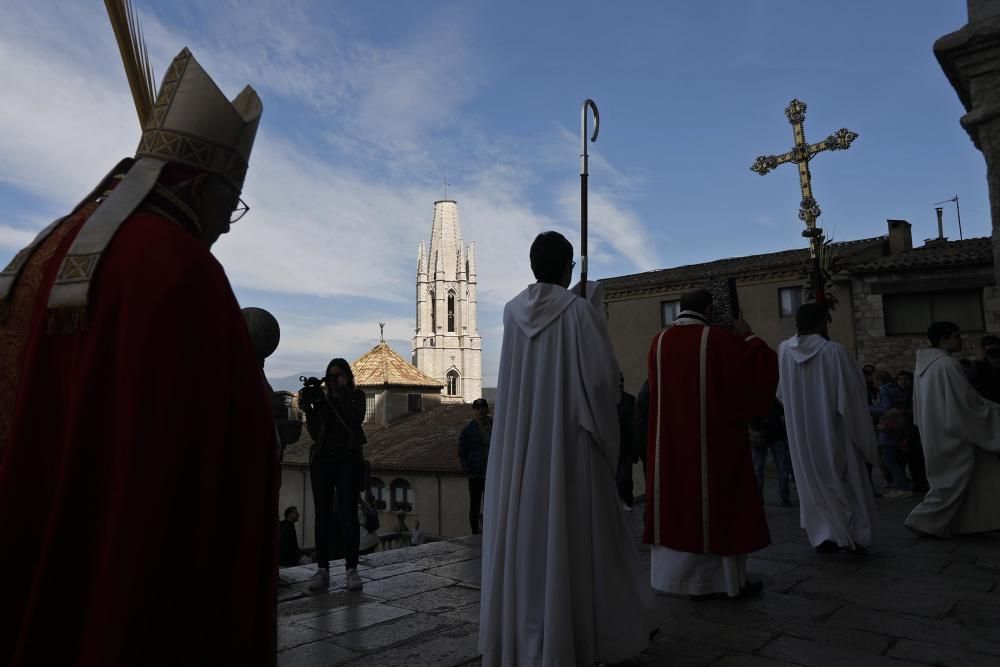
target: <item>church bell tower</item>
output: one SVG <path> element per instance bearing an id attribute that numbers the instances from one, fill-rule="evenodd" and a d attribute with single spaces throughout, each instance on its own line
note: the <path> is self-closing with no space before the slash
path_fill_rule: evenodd
<path id="1" fill-rule="evenodd" d="M 430 243 L 425 253 L 424 241 L 419 244 L 417 256 L 416 299 L 416 324 L 412 347 L 412 363 L 421 371 L 444 384 L 443 401 L 448 402 L 470 402 L 481 397 L 482 387 L 481 339 L 477 325 L 477 279 L 474 244 L 464 245 L 461 233 L 456 200 L 440 200 L 435 202 Z"/>

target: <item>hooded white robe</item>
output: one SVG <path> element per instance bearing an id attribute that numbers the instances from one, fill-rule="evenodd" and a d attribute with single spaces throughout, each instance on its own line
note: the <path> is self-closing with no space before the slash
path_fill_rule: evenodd
<path id="1" fill-rule="evenodd" d="M 620 662 L 645 650 L 654 624 L 652 594 L 639 562 L 637 545 L 626 522 L 614 480 L 619 448 L 619 429 L 617 413 L 618 369 L 602 313 L 591 304 L 558 285 L 535 283 L 508 303 L 504 311 L 504 330 L 490 459 L 486 478 L 482 558 L 480 648 L 484 665 L 553 666 L 591 665 L 599 661 Z"/>
<path id="2" fill-rule="evenodd" d="M 930 489 L 923 502 L 914 509 L 905 521 L 905 525 L 939 537 L 1000 529 L 1000 461 L 996 453 L 1000 452 L 1000 406 L 983 398 L 969 383 L 959 362 L 944 350 L 931 348 L 917 351 L 914 384 L 914 420 L 920 432 Z"/>
<path id="3" fill-rule="evenodd" d="M 784 405 L 789 447 L 800 506 L 800 523 L 813 547 L 830 540 L 842 548 L 867 547 L 873 544 L 877 517 L 873 493 L 865 461 L 876 464 L 878 459 L 877 441 L 870 414 L 865 383 L 860 366 L 844 347 L 817 334 L 795 336 L 781 343 L 779 350 L 779 374 L 778 397 Z"/>

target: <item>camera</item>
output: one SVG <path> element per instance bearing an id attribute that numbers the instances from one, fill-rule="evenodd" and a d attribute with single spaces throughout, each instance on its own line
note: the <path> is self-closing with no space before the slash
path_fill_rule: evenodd
<path id="1" fill-rule="evenodd" d="M 300 406 L 306 409 L 313 409 L 315 405 L 323 403 L 325 390 L 324 381 L 315 377 L 310 377 L 300 376 L 299 380 L 304 383 L 300 393 Z"/>

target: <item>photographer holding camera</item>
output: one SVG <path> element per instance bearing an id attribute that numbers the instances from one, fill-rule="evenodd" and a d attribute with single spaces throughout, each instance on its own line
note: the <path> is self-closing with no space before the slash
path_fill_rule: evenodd
<path id="1" fill-rule="evenodd" d="M 328 364 L 325 379 L 307 378 L 300 393 L 300 405 L 305 412 L 307 429 L 314 442 L 310 457 L 310 471 L 315 510 L 315 527 L 317 574 L 311 579 L 308 587 L 309 591 L 326 591 L 329 586 L 329 552 L 334 520 L 338 521 L 344 543 L 347 591 L 362 590 L 363 584 L 357 572 L 360 533 L 356 511 L 333 512 L 334 492 L 339 507 L 354 508 L 357 504 L 364 465 L 362 446 L 367 440 L 362 426 L 366 410 L 366 398 L 364 392 L 355 388 L 353 373 L 347 361 L 336 357 Z"/>

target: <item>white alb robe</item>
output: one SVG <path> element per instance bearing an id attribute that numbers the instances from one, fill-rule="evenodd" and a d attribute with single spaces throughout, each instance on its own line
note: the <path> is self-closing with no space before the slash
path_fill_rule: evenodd
<path id="1" fill-rule="evenodd" d="M 959 362 L 940 348 L 917 350 L 914 384 L 914 419 L 920 432 L 930 489 L 923 502 L 914 509 L 905 521 L 905 525 L 939 537 L 1000 529 L 1000 441 L 1000 406 L 983 398 L 969 383 Z"/>
<path id="2" fill-rule="evenodd" d="M 565 667 L 626 660 L 644 651 L 654 625 L 652 595 L 641 569 L 636 541 L 631 535 L 617 493 L 614 478 L 619 452 L 619 428 L 617 419 L 618 369 L 602 314 L 594 306 L 558 285 L 535 283 L 509 302 L 504 311 L 504 330 L 490 458 L 486 479 L 482 555 L 480 648 L 484 665 Z"/>
<path id="3" fill-rule="evenodd" d="M 865 462 L 878 463 L 877 443 L 867 400 L 867 392 L 861 368 L 844 347 L 817 334 L 793 337 L 781 343 L 779 350 L 779 376 L 778 397 L 784 406 L 789 448 L 800 505 L 800 523 L 813 547 L 830 540 L 842 548 L 867 547 L 874 543 L 877 518 L 874 496 Z"/>

